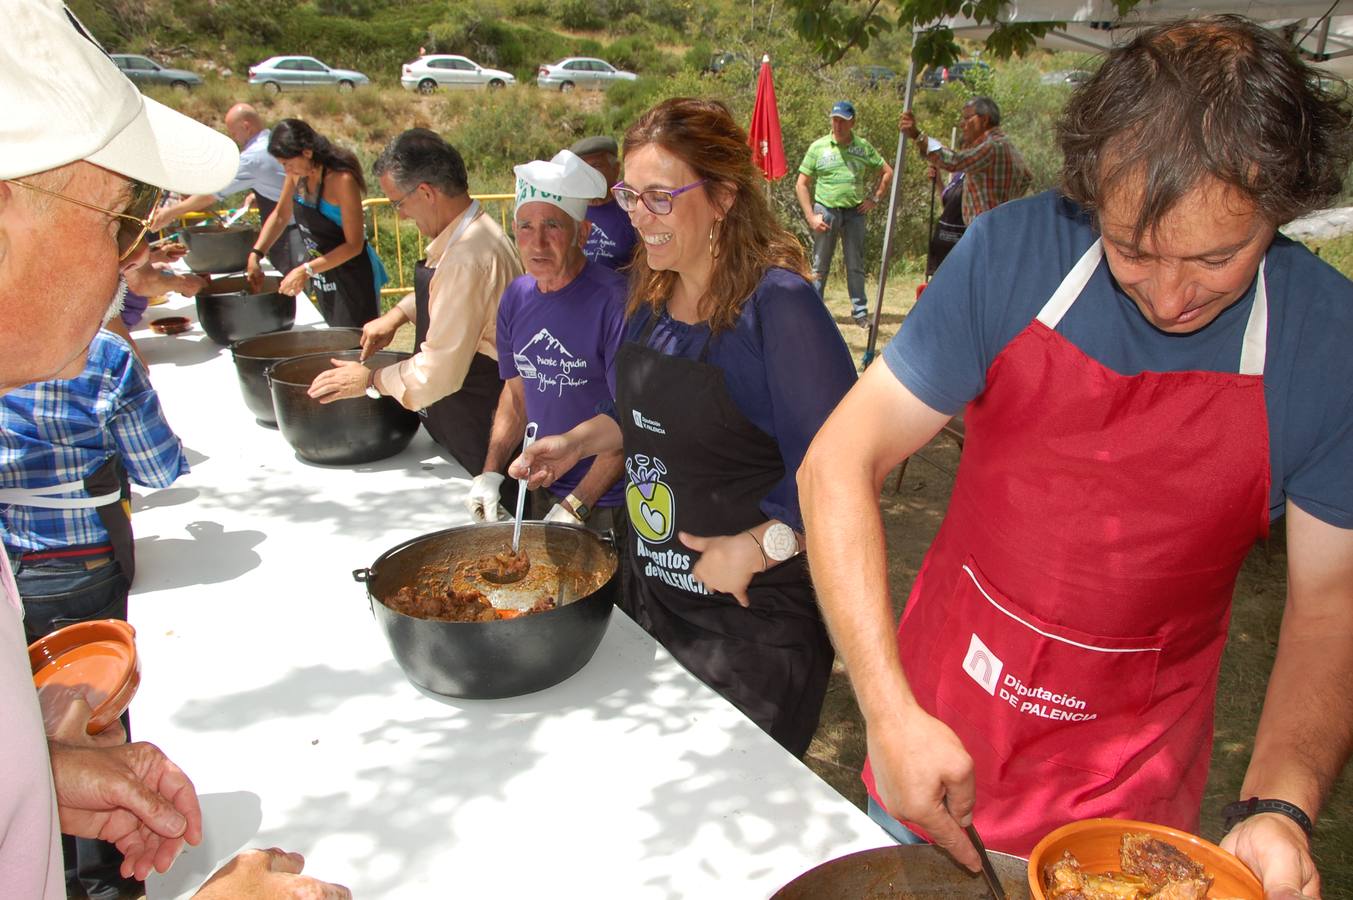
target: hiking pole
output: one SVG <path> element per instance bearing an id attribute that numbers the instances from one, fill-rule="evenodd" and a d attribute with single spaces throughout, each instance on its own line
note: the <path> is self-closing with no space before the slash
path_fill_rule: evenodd
<path id="1" fill-rule="evenodd" d="M 894 234 L 897 202 L 904 169 L 906 138 L 899 132 L 898 142 L 886 221 L 882 259 L 878 281 L 878 295 L 873 314 L 869 319 L 868 341 L 861 365 L 861 371 L 867 368 L 874 359 Z M 916 78 L 916 68 L 913 45 L 913 53 L 909 63 L 904 102 L 904 111 L 911 111 Z"/>

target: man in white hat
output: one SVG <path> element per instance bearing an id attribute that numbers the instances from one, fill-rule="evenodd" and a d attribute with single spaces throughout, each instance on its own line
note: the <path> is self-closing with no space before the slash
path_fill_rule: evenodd
<path id="1" fill-rule="evenodd" d="M 587 219 L 588 201 L 607 194 L 606 178 L 572 152 L 563 149 L 550 161 L 538 160 L 516 167 L 515 239 L 527 273 L 510 283 L 499 302 L 497 324 L 499 372 L 504 381 L 482 472 L 474 479 L 467 504 L 477 520 L 495 520 L 499 513 L 496 500 L 507 464 L 513 459 L 527 422 L 536 422 L 540 436 L 563 433 L 596 414 L 597 405 L 611 401 L 614 389 L 614 360 L 623 337 L 626 282 L 621 274 L 583 255 L 591 224 Z M 549 487 L 531 493 L 531 518 L 587 525 L 601 532 L 614 526 L 621 501 L 622 453 L 584 459 Z"/>
<path id="2" fill-rule="evenodd" d="M 355 396 L 391 396 L 408 409 L 421 411 L 426 430 L 472 475 L 482 468 L 495 406 L 503 384 L 498 374 L 495 322 L 500 294 L 523 271 L 511 243 L 492 215 L 483 215 L 479 203 L 470 197 L 465 164 L 458 151 L 433 131 L 416 127 L 396 136 L 373 164 L 373 172 L 400 217 L 412 220 L 428 241 L 425 258 L 415 266 L 415 290 L 382 316 L 364 325 L 361 344 L 364 358 L 389 344 L 399 326 L 414 322 L 416 355 L 397 364 L 370 371 L 357 362 L 340 362 L 313 381 L 309 393 L 324 403 Z"/>
<path id="3" fill-rule="evenodd" d="M 143 96 L 56 0 L 0 0 L 8 32 L 0 49 L 0 213 L 0 392 L 35 381 L 76 375 L 83 369 L 87 346 L 126 290 L 121 275 L 144 261 L 146 223 L 161 188 L 187 193 L 210 192 L 230 181 L 239 157 L 231 140 Z M 0 879 L 6 896 L 55 900 L 66 896 L 58 831 L 112 841 L 125 856 L 123 874 L 143 878 L 153 869 L 164 872 L 185 844 L 202 840 L 201 811 L 191 781 L 151 743 L 95 745 L 77 737 L 82 727 L 61 732 L 48 742 L 24 650 L 22 608 L 7 555 L 0 554 L 0 768 Z M 260 896 L 298 882 L 301 858 L 277 850 L 240 855 L 221 871 L 201 896 Z M 348 897 L 345 889 L 303 879 L 325 896 Z"/>

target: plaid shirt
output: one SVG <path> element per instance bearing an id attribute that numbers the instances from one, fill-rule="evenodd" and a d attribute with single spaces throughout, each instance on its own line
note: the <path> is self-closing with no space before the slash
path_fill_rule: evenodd
<path id="1" fill-rule="evenodd" d="M 991 129 L 982 141 L 970 149 L 954 151 L 945 147 L 938 152 L 938 165 L 949 171 L 965 172 L 962 213 L 965 224 L 969 224 L 980 214 L 1025 194 L 1031 186 L 1032 173 L 1018 151 L 1001 129 Z"/>
<path id="2" fill-rule="evenodd" d="M 120 456 L 132 481 L 154 488 L 166 487 L 189 468 L 180 442 L 163 417 L 161 406 L 145 369 L 124 339 L 101 329 L 91 343 L 85 370 L 75 378 L 29 384 L 0 397 L 0 488 L 41 488 L 84 479 L 114 455 Z M 10 554 L 107 542 L 108 536 L 94 509 L 50 509 L 0 502 L 0 537 Z M 89 496 L 83 488 L 61 495 L 71 497 Z"/>

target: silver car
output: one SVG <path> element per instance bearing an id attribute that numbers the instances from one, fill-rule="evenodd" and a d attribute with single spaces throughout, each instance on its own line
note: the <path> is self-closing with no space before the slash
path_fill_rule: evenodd
<path id="1" fill-rule="evenodd" d="M 148 57 L 132 54 L 110 54 L 110 58 L 127 77 L 139 86 L 154 85 L 167 85 L 178 90 L 184 90 L 201 85 L 203 81 L 202 77 L 191 71 L 166 67 Z"/>
<path id="2" fill-rule="evenodd" d="M 284 90 L 289 91 L 322 88 L 334 88 L 341 92 L 352 91 L 356 86 L 370 84 L 370 79 L 362 73 L 351 70 L 333 68 L 310 56 L 274 56 L 248 69 L 249 83 L 262 86 L 266 92 L 275 94 Z"/>
<path id="3" fill-rule="evenodd" d="M 563 59 L 553 64 L 540 65 L 536 81 L 538 87 L 553 89 L 565 92 L 578 88 L 605 89 L 615 82 L 636 80 L 638 76 L 634 73 L 618 69 L 603 60 L 592 58 L 575 57 Z"/>
<path id="4" fill-rule="evenodd" d="M 458 89 L 496 89 L 517 83 L 514 75 L 504 71 L 483 67 L 466 57 L 455 55 L 438 54 L 423 56 L 402 66 L 400 84 L 407 90 L 416 90 L 422 94 L 431 94 L 439 88 Z"/>

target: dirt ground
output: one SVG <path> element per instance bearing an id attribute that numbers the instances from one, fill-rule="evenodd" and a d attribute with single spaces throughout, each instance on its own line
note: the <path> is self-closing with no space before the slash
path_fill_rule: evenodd
<path id="1" fill-rule="evenodd" d="M 1229 639 L 1219 678 L 1212 766 L 1203 805 L 1202 835 L 1215 841 L 1222 837 L 1221 807 L 1238 797 L 1274 654 L 1286 589 L 1286 544 L 1281 521 L 1267 545 L 1257 545 L 1244 563 L 1235 592 Z M 960 452 L 955 441 L 942 433 L 909 461 L 899 485 L 896 471 L 886 479 L 880 502 L 889 551 L 890 584 L 896 613 L 900 614 L 917 571 L 947 507 Z M 830 682 L 819 728 L 805 758 L 807 766 L 862 809 L 866 798 L 859 774 L 865 753 L 863 722 L 845 671 L 838 659 Z M 1326 900 L 1353 898 L 1353 777 L 1346 768 L 1316 826 L 1315 850 Z M 890 281 L 876 354 L 880 354 L 914 301 L 916 278 Z M 857 363 L 862 359 L 868 333 L 851 322 L 843 285 L 830 283 L 827 302 Z M 871 278 L 870 307 L 878 297 Z"/>

